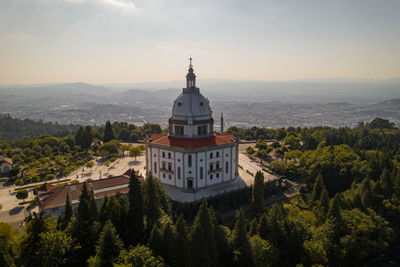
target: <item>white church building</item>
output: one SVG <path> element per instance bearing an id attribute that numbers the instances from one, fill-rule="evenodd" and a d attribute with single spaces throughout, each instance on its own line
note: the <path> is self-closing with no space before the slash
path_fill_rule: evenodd
<path id="1" fill-rule="evenodd" d="M 193 71 L 191 58 L 188 73 L 186 76 L 186 86 L 174 102 L 172 110 L 172 115 L 169 120 L 169 130 L 168 134 L 152 134 L 147 141 L 146 166 L 147 171 L 151 171 L 152 175 L 159 179 L 163 183 L 192 192 L 211 185 L 227 182 L 237 178 L 238 176 L 238 145 L 233 134 L 214 133 L 212 112 L 209 104 L 209 100 L 202 95 L 196 85 L 196 76 Z"/>

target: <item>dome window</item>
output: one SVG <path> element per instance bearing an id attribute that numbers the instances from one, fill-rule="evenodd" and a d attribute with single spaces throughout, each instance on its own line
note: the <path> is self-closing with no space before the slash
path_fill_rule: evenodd
<path id="1" fill-rule="evenodd" d="M 178 106 L 182 106 L 182 103 L 180 102 L 178 102 Z"/>
<path id="2" fill-rule="evenodd" d="M 200 102 L 200 105 L 203 106 L 203 102 Z"/>

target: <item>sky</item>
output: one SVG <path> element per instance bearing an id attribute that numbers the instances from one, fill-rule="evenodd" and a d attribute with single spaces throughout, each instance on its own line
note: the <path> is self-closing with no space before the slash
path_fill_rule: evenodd
<path id="1" fill-rule="evenodd" d="M 63 82 L 112 83 L 149 82 L 183 80 L 187 72 L 188 58 L 192 56 L 196 75 L 201 79 L 239 79 L 268 81 L 325 78 L 370 78 L 377 79 L 400 77 L 400 0 L 394 0 L 178 0 L 0 0 L 0 83 L 11 84 Z"/>

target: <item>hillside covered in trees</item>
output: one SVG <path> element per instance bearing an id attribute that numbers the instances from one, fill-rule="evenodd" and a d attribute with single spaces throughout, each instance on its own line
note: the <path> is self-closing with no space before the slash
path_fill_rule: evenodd
<path id="1" fill-rule="evenodd" d="M 44 134 L 48 134 L 53 135 L 57 137 L 62 137 L 72 133 L 77 130 L 80 126 L 71 124 L 69 125 L 62 125 L 55 123 L 49 122 L 35 121 L 27 119 L 24 120 L 13 118 L 9 115 L 0 115 L 0 140 L 6 140 L 10 141 L 26 137 L 33 137 L 38 136 Z"/>
<path id="2" fill-rule="evenodd" d="M 27 218 L 26 234 L 19 233 L 4 223 L 0 223 L 0 265 L 6 266 L 216 266 L 365 266 L 375 261 L 391 249 L 399 245 L 400 219 L 400 130 L 385 120 L 378 119 L 354 129 L 314 128 L 310 129 L 296 128 L 272 130 L 260 128 L 246 130 L 246 135 L 258 133 L 258 139 L 275 139 L 282 140 L 288 136 L 293 136 L 291 146 L 297 150 L 296 157 L 283 157 L 274 161 L 276 166 L 272 165 L 275 171 L 303 184 L 300 195 L 289 201 L 268 205 L 264 204 L 265 185 L 262 172 L 255 174 L 255 182 L 248 196 L 248 208 L 238 210 L 234 219 L 222 217 L 212 201 L 203 200 L 201 205 L 193 206 L 195 217 L 185 217 L 174 209 L 158 180 L 151 176 L 141 182 L 132 174 L 127 197 L 119 196 L 106 198 L 98 208 L 90 191 L 84 187 L 78 209 L 72 210 L 70 201 L 66 199 L 66 212 L 59 218 L 42 218 L 39 214 Z"/>

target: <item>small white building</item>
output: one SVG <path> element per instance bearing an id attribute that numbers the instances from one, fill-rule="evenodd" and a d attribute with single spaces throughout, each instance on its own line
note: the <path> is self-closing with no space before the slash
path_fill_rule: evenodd
<path id="1" fill-rule="evenodd" d="M 212 185 L 230 181 L 238 177 L 238 145 L 233 134 L 220 134 L 214 133 L 212 112 L 209 104 L 209 100 L 204 97 L 196 86 L 196 79 L 190 58 L 190 64 L 188 73 L 186 77 L 186 87 L 174 102 L 172 110 L 172 115 L 169 120 L 169 134 L 152 134 L 147 142 L 146 161 L 146 170 L 149 171 L 163 183 L 190 191 L 194 191 Z"/>
<path id="2" fill-rule="evenodd" d="M 12 168 L 13 162 L 11 158 L 5 158 L 4 155 L 3 151 L 0 148 L 0 174 L 7 174 Z"/>

